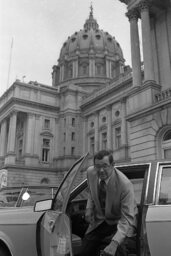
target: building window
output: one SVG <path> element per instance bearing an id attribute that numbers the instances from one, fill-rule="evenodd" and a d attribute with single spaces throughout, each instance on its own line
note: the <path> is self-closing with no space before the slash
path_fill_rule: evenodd
<path id="1" fill-rule="evenodd" d="M 75 153 L 75 147 L 71 147 L 71 155 L 74 155 Z"/>
<path id="2" fill-rule="evenodd" d="M 103 75 L 104 69 L 102 64 L 98 63 L 97 65 L 96 63 L 96 75 L 101 75 L 99 76 Z"/>
<path id="3" fill-rule="evenodd" d="M 71 140 L 74 141 L 75 141 L 75 132 L 72 132 L 71 136 Z"/>
<path id="4" fill-rule="evenodd" d="M 21 158 L 22 157 L 23 145 L 23 139 L 20 138 L 18 141 L 18 158 Z"/>
<path id="5" fill-rule="evenodd" d="M 90 137 L 90 153 L 93 154 L 94 154 L 95 148 L 95 142 L 94 137 Z"/>
<path id="6" fill-rule="evenodd" d="M 86 75 L 87 73 L 87 65 L 83 65 L 82 67 L 82 71 L 83 75 Z"/>
<path id="7" fill-rule="evenodd" d="M 64 127 L 66 127 L 66 118 L 64 118 Z"/>
<path id="8" fill-rule="evenodd" d="M 42 155 L 42 161 L 44 162 L 48 162 L 49 161 L 49 157 L 50 145 L 50 139 L 43 139 Z"/>
<path id="9" fill-rule="evenodd" d="M 168 131 L 164 134 L 163 139 L 162 145 L 163 155 L 164 159 L 170 159 L 171 157 L 171 130 Z"/>
<path id="10" fill-rule="evenodd" d="M 66 133 L 64 133 L 64 143 L 66 140 Z"/>
<path id="11" fill-rule="evenodd" d="M 94 123 L 93 120 L 90 124 L 90 127 L 93 128 L 94 127 Z"/>
<path id="12" fill-rule="evenodd" d="M 19 149 L 18 153 L 19 151 L 19 158 L 23 157 L 22 156 L 22 149 Z"/>
<path id="13" fill-rule="evenodd" d="M 115 117 L 119 117 L 120 113 L 120 111 L 118 109 L 115 113 Z"/>
<path id="14" fill-rule="evenodd" d="M 72 65 L 69 65 L 68 70 L 68 78 L 72 78 L 73 74 L 73 69 Z"/>
<path id="15" fill-rule="evenodd" d="M 111 66 L 111 70 L 112 78 L 115 78 L 116 76 L 116 68 L 115 64 L 112 64 Z"/>
<path id="16" fill-rule="evenodd" d="M 121 127 L 117 127 L 116 129 L 115 127 L 115 143 L 116 149 L 120 148 L 121 146 Z"/>
<path id="17" fill-rule="evenodd" d="M 107 147 L 107 132 L 103 132 L 105 133 L 102 133 L 102 149 L 106 149 Z"/>
<path id="18" fill-rule="evenodd" d="M 106 121 L 106 117 L 104 115 L 102 118 L 102 123 L 105 123 Z"/>
<path id="19" fill-rule="evenodd" d="M 19 148 L 22 148 L 23 144 L 23 140 L 21 138 L 19 141 Z"/>
<path id="20" fill-rule="evenodd" d="M 79 75 L 83 76 L 87 76 L 88 74 L 88 63 L 80 63 L 79 68 Z"/>
<path id="21" fill-rule="evenodd" d="M 43 184 L 49 184 L 50 181 L 49 180 L 47 177 L 45 177 L 41 179 L 40 183 Z"/>
<path id="22" fill-rule="evenodd" d="M 72 126 L 75 127 L 75 118 L 72 118 Z"/>
<path id="23" fill-rule="evenodd" d="M 21 120 L 20 125 L 21 130 L 23 130 L 24 126 L 24 122 L 22 121 Z"/>
<path id="24" fill-rule="evenodd" d="M 50 120 L 49 119 L 45 119 L 44 122 L 44 128 L 46 129 L 50 129 Z"/>

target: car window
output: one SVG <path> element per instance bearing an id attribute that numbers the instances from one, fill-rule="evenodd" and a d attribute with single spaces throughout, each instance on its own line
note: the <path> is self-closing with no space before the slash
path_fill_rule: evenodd
<path id="1" fill-rule="evenodd" d="M 141 197 L 143 185 L 143 180 L 145 179 L 141 178 L 137 178 L 139 179 L 131 179 L 132 185 L 133 183 L 135 198 L 138 205 L 139 205 L 141 201 Z"/>
<path id="2" fill-rule="evenodd" d="M 161 205 L 161 204 L 164 205 L 171 204 L 171 166 L 167 166 L 162 168 L 161 177 L 161 182 L 160 186 L 158 202 L 157 203 Z"/>
<path id="3" fill-rule="evenodd" d="M 135 179 L 131 179 L 132 184 L 133 184 L 135 196 L 137 204 L 140 204 L 142 191 L 143 185 L 143 180 L 145 179 L 141 178 L 137 178 Z M 74 199 L 74 201 L 79 200 L 83 200 L 88 199 L 88 187 L 87 187 L 79 193 Z"/>
<path id="4" fill-rule="evenodd" d="M 75 196 L 73 200 L 75 201 L 80 200 L 87 200 L 88 198 L 88 187 L 86 187 L 86 188 L 82 190 L 79 194 L 76 195 L 76 198 Z"/>
<path id="5" fill-rule="evenodd" d="M 0 192 L 0 207 L 15 207 L 19 197 L 21 190 L 21 188 L 12 188 L 8 189 L 2 189 Z"/>
<path id="6" fill-rule="evenodd" d="M 72 167 L 68 173 L 66 175 L 55 198 L 53 209 L 56 210 L 61 211 L 66 209 L 67 205 L 67 201 L 69 200 L 69 195 L 71 191 L 72 191 L 85 179 L 86 175 L 87 164 L 88 154 L 78 160 Z"/>
<path id="7" fill-rule="evenodd" d="M 57 189 L 55 188 L 51 189 L 53 188 L 28 188 L 24 194 L 23 193 L 21 205 L 22 207 L 27 206 L 34 206 L 35 202 L 37 201 L 49 199 L 53 199 Z"/>

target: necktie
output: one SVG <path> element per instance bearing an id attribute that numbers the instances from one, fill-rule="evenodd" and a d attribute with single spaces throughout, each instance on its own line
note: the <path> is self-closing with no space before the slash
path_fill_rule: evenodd
<path id="1" fill-rule="evenodd" d="M 106 184 L 104 180 L 101 180 L 99 184 L 99 199 L 103 214 L 105 214 L 105 208 L 106 194 Z"/>

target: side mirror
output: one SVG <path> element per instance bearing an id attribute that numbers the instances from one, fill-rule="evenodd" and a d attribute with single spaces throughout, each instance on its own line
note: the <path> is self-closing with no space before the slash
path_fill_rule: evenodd
<path id="1" fill-rule="evenodd" d="M 36 202 L 34 206 L 34 211 L 36 212 L 50 210 L 52 205 L 52 199 L 46 199 L 48 200 L 38 201 Z"/>

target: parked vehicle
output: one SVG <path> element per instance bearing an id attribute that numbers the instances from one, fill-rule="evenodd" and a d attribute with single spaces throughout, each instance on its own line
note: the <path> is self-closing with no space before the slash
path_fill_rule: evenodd
<path id="1" fill-rule="evenodd" d="M 88 191 L 87 192 L 86 170 L 88 159 L 88 154 L 79 159 L 68 172 L 61 184 L 54 198 L 39 201 L 35 203 L 34 211 L 27 207 L 5 209 L 0 212 L 0 256 L 23 256 L 23 251 L 25 256 L 57 256 L 72 255 L 76 256 L 79 252 L 82 238 L 87 227 L 87 223 L 85 222 L 84 215 Z M 116 166 L 133 182 L 139 210 L 138 220 L 137 241 L 134 245 L 129 245 L 129 255 L 133 256 L 170 256 L 171 248 L 170 238 L 171 232 L 171 162 L 158 161 L 154 162 Z"/>
<path id="2" fill-rule="evenodd" d="M 57 189 L 57 187 L 47 186 L 42 185 L 40 186 L 20 186 L 8 187 L 4 187 L 0 189 L 0 208 L 3 207 L 20 207 L 31 206 L 33 207 L 36 201 L 46 199 L 52 199 L 56 193 Z"/>

